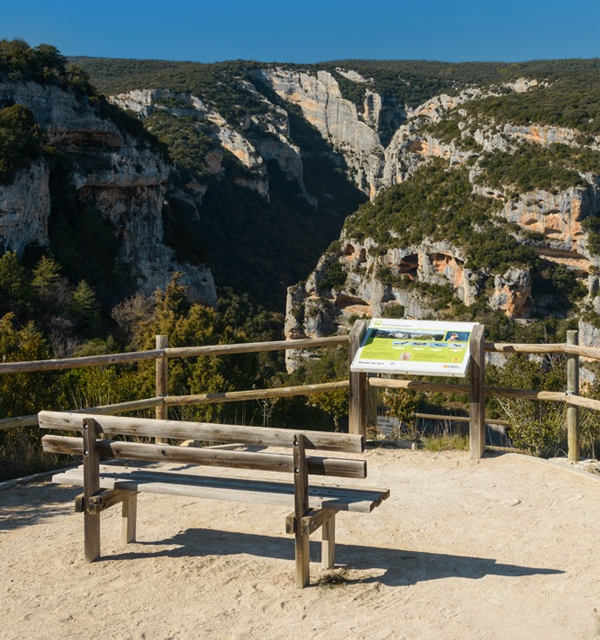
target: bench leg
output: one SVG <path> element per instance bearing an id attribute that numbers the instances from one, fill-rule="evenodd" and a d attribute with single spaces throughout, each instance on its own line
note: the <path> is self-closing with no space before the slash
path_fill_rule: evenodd
<path id="1" fill-rule="evenodd" d="M 136 534 L 137 502 L 137 493 L 132 492 L 129 496 L 124 498 L 122 504 L 122 543 L 125 544 L 135 542 Z"/>
<path id="2" fill-rule="evenodd" d="M 100 514 L 91 514 L 86 511 L 84 513 L 84 550 L 85 560 L 88 562 L 92 562 L 100 557 Z"/>
<path id="3" fill-rule="evenodd" d="M 310 576 L 310 557 L 309 536 L 308 534 L 304 534 L 300 531 L 295 531 L 295 553 L 296 575 L 296 587 L 303 588 L 309 584 Z"/>
<path id="4" fill-rule="evenodd" d="M 336 512 L 333 510 L 324 510 L 324 522 L 322 526 L 322 548 L 321 561 L 323 569 L 331 569 L 334 567 L 335 559 L 335 520 Z"/>

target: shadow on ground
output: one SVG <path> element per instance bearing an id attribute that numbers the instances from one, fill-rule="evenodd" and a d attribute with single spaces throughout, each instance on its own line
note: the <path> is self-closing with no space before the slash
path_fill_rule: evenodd
<path id="1" fill-rule="evenodd" d="M 379 583 L 391 586 L 409 585 L 419 582 L 450 577 L 477 579 L 490 575 L 517 577 L 539 575 L 562 574 L 563 570 L 496 563 L 494 558 L 487 558 L 422 552 L 365 546 L 338 544 L 336 548 L 336 566 L 344 566 L 349 569 L 375 571 L 384 571 L 380 575 L 354 579 L 346 579 L 345 583 Z M 178 534 L 171 538 L 152 542 L 136 543 L 155 546 L 167 545 L 174 548 L 152 551 L 131 552 L 102 557 L 102 560 L 132 560 L 140 558 L 174 557 L 247 554 L 293 561 L 293 539 L 217 530 L 194 528 Z M 311 542 L 311 561 L 319 561 L 320 542 Z"/>
<path id="2" fill-rule="evenodd" d="M 48 484 L 43 486 L 35 485 L 35 491 L 31 491 L 32 484 L 0 491 L 0 532 L 38 524 L 51 517 L 73 512 L 75 496 L 83 490 L 78 487 L 68 487 Z"/>

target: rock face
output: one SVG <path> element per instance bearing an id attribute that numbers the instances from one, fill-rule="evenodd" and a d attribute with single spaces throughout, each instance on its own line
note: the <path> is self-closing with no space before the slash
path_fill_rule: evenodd
<path id="1" fill-rule="evenodd" d="M 261 80 L 270 85 L 277 94 L 285 101 L 300 107 L 306 120 L 315 127 L 334 149 L 342 154 L 355 184 L 367 194 L 374 196 L 380 185 L 380 176 L 382 172 L 384 155 L 378 133 L 366 123 L 360 120 L 355 105 L 342 97 L 338 83 L 328 71 L 319 71 L 315 74 L 275 68 L 260 71 Z M 366 100 L 366 119 L 373 125 L 378 124 L 381 110 L 381 98 L 378 94 L 368 93 Z"/>
<path id="2" fill-rule="evenodd" d="M 420 319 L 435 318 L 435 310 L 431 307 L 428 292 L 420 284 L 450 288 L 455 296 L 467 306 L 473 304 L 489 279 L 485 274 L 465 268 L 465 258 L 461 249 L 446 242 L 425 242 L 419 245 L 400 248 L 388 248 L 383 253 L 372 239 L 361 242 L 343 236 L 339 253 L 324 255 L 306 281 L 288 289 L 286 332 L 287 338 L 314 337 L 347 332 L 354 318 L 378 316 L 393 308 L 402 309 L 406 316 Z M 493 289 L 490 295 L 490 307 L 503 312 L 510 317 L 527 317 L 531 303 L 531 278 L 528 270 L 513 268 L 493 278 Z M 346 281 L 334 287 L 327 287 L 327 277 L 333 263 L 340 263 Z"/>
<path id="3" fill-rule="evenodd" d="M 174 200 L 186 206 L 186 223 L 206 224 L 208 216 L 224 215 L 214 194 L 227 179 L 241 189 L 223 200 L 226 206 L 247 204 L 248 217 L 264 215 L 263 203 L 286 203 L 285 215 L 300 209 L 308 221 L 307 209 L 321 224 L 338 213 L 326 205 L 341 194 L 327 184 L 342 174 L 372 200 L 385 189 L 407 181 L 422 167 L 441 158 L 450 169 L 463 167 L 474 193 L 490 199 L 490 217 L 513 238 L 535 249 L 542 263 L 564 268 L 588 289 L 587 304 L 600 312 L 600 257 L 591 252 L 587 218 L 600 214 L 599 181 L 590 169 L 569 187 L 514 193 L 511 185 L 489 187 L 485 180 L 484 154 L 511 153 L 525 145 L 551 150 L 556 143 L 577 151 L 582 138 L 577 130 L 543 124 L 520 125 L 494 122 L 483 113 L 473 114 L 471 101 L 533 90 L 540 81 L 522 79 L 487 87 L 467 86 L 454 94 L 440 93 L 413 107 L 377 92 L 375 80 L 350 68 L 291 68 L 272 66 L 247 70 L 232 77 L 242 105 L 251 104 L 253 108 L 233 110 L 202 95 L 164 89 L 137 88 L 110 98 L 115 105 L 134 112 L 151 131 L 157 117 L 167 116 L 176 129 L 181 122 L 200 135 L 201 170 L 183 179 L 151 144 L 122 128 L 87 100 L 57 87 L 7 82 L 0 84 L 0 105 L 18 102 L 30 108 L 51 142 L 69 162 L 68 178 L 80 206 L 97 211 L 114 226 L 121 260 L 131 268 L 138 287 L 145 291 L 162 285 L 176 268 L 200 300 L 215 301 L 213 278 L 206 266 L 178 258 L 165 241 L 164 221 Z M 526 319 L 536 310 L 536 273 L 530 269 L 512 267 L 493 274 L 485 265 L 473 267 L 458 240 L 433 241 L 431 237 L 407 246 L 378 245 L 368 233 L 360 241 L 343 230 L 339 248 L 323 255 L 305 281 L 288 290 L 286 336 L 314 336 L 346 330 L 354 316 L 381 314 L 393 309 L 414 317 L 432 315 L 431 299 L 448 295 L 470 308 L 484 297 L 486 306 L 511 318 Z M 23 251 L 28 244 L 49 245 L 48 219 L 52 208 L 52 164 L 43 159 L 16 176 L 13 184 L 0 188 L 0 240 L 5 248 Z M 327 157 L 329 174 L 314 179 L 324 165 L 306 163 L 313 156 Z M 600 151 L 600 139 L 588 136 L 586 145 L 592 151 Z M 298 244 L 308 244 L 317 234 L 310 228 Z M 202 218 L 204 201 L 213 201 Z M 258 252 L 265 259 L 269 244 Z M 331 239 L 318 245 L 315 256 Z M 301 133 L 293 127 L 302 120 Z"/>
<path id="4" fill-rule="evenodd" d="M 50 214 L 49 169 L 46 160 L 41 160 L 30 165 L 28 169 L 18 172 L 10 186 L 0 185 L 0 239 L 2 252 L 12 250 L 21 255 L 25 248 L 32 243 L 41 246 L 48 246 L 48 218 Z"/>
<path id="5" fill-rule="evenodd" d="M 589 236 L 582 221 L 600 212 L 597 177 L 592 174 L 580 174 L 587 184 L 550 192 L 538 189 L 514 195 L 510 188 L 496 190 L 481 183 L 481 153 L 512 152 L 524 144 L 545 147 L 556 144 L 577 148 L 579 132 L 568 128 L 534 124 L 527 126 L 496 123 L 473 119 L 463 107 L 469 101 L 510 92 L 526 92 L 537 86 L 537 81 L 519 80 L 494 88 L 469 88 L 455 95 L 439 95 L 414 108 L 404 107 L 402 121 L 385 147 L 379 135 L 382 98 L 370 89 L 370 80 L 345 69 L 336 71 L 346 79 L 367 86 L 362 114 L 351 101 L 345 100 L 333 75 L 325 71 L 314 72 L 279 69 L 263 71 L 263 78 L 283 100 L 300 107 L 305 117 L 346 160 L 350 177 L 372 200 L 379 191 L 410 179 L 419 168 L 436 157 L 445 160 L 449 167 L 468 167 L 473 192 L 503 203 L 495 218 L 504 221 L 511 234 L 533 247 L 544 263 L 567 268 L 588 290 L 587 302 L 600 312 L 599 280 L 600 258 L 589 250 Z M 425 241 L 418 245 L 393 248 L 378 245 L 371 237 L 358 241 L 341 233 L 340 250 L 323 256 L 305 282 L 291 287 L 288 292 L 285 332 L 288 337 L 317 336 L 346 331 L 355 316 L 382 315 L 388 308 L 419 319 L 433 315 L 426 287 L 444 287 L 467 307 L 473 305 L 485 290 L 488 307 L 512 318 L 527 319 L 535 308 L 533 276 L 529 268 L 509 268 L 503 273 L 488 274 L 484 267 L 475 271 L 466 268 L 464 251 L 450 242 L 439 243 Z M 453 139 L 435 137 L 432 126 L 453 117 L 457 126 Z M 340 265 L 344 281 L 339 276 L 333 289 L 326 287 L 335 262 Z M 304 354 L 289 352 L 287 366 L 292 367 Z M 593 151 L 600 149 L 596 138 L 588 146 Z"/>
<path id="6" fill-rule="evenodd" d="M 65 178 L 74 193 L 76 206 L 98 211 L 114 228 L 117 257 L 130 269 L 139 290 L 148 293 L 167 284 L 173 272 L 180 271 L 196 299 L 211 304 L 215 304 L 216 296 L 212 274 L 206 265 L 178 264 L 173 250 L 164 244 L 162 216 L 171 168 L 160 153 L 147 141 L 123 131 L 109 117 L 102 117 L 86 97 L 77 98 L 74 94 L 54 86 L 42 86 L 35 83 L 18 83 L 0 82 L 0 104 L 18 103 L 28 107 L 54 147 L 70 168 Z M 41 161 L 18 173 L 12 184 L 0 186 L 0 240 L 5 248 L 21 253 L 28 244 L 35 243 L 42 247 L 49 246 L 48 223 L 51 207 L 51 169 L 46 161 Z"/>
<path id="7" fill-rule="evenodd" d="M 202 127 L 203 132 L 208 132 L 221 149 L 216 152 L 229 152 L 247 169 L 248 177 L 236 179 L 239 185 L 253 189 L 265 198 L 269 199 L 269 178 L 265 163 L 268 160 L 274 160 L 288 180 L 294 181 L 306 199 L 313 203 L 314 198 L 308 193 L 303 181 L 303 169 L 300 149 L 289 140 L 289 119 L 286 111 L 261 96 L 249 82 L 245 82 L 243 89 L 254 96 L 258 95 L 265 108 L 264 113 L 251 115 L 237 128 L 233 126 L 215 109 L 206 105 L 201 98 L 190 94 L 162 89 L 147 90 L 138 89 L 109 98 L 114 104 L 134 112 L 143 119 L 158 111 L 179 118 L 191 115 L 213 127 Z M 206 160 L 208 164 L 215 164 L 214 149 Z M 219 172 L 218 165 L 211 170 L 213 174 Z"/>

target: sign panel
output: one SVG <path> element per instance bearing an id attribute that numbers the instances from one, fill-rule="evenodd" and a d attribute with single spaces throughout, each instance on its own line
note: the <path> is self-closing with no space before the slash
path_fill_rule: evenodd
<path id="1" fill-rule="evenodd" d="M 373 318 L 370 322 L 362 343 L 351 365 L 351 371 L 396 374 L 450 376 L 465 376 L 469 358 L 469 340 L 475 323 L 427 321 L 381 318 Z"/>

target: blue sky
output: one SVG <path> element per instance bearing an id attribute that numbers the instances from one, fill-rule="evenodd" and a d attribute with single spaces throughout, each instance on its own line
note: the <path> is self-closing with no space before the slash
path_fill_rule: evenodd
<path id="1" fill-rule="evenodd" d="M 0 38 L 22 38 L 33 46 L 43 42 L 55 45 L 66 55 L 192 60 L 204 62 L 233 59 L 252 59 L 264 61 L 311 62 L 345 58 L 513 61 L 547 58 L 600 57 L 600 0 L 495 0 L 404 1 L 400 0 L 307 0 L 303 1 L 269 0 L 223 1 L 146 0 L 106 0 L 99 2 L 92 0 L 23 0 L 3 4 L 0 20 Z"/>

